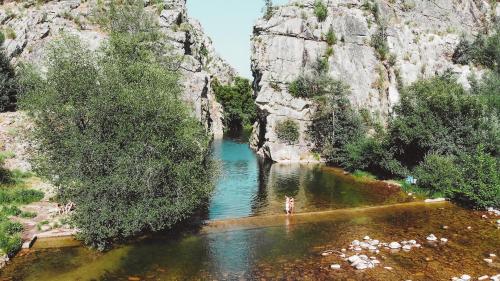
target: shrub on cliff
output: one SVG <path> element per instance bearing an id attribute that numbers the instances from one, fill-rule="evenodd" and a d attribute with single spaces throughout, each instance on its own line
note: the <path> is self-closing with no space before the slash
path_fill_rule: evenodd
<path id="1" fill-rule="evenodd" d="M 252 88 L 249 80 L 241 77 L 236 77 L 232 85 L 222 85 L 215 80 L 212 85 L 217 101 L 224 107 L 224 121 L 225 129 L 232 130 L 238 130 L 244 127 L 249 127 L 256 121 L 256 107 L 252 95 Z"/>
<path id="2" fill-rule="evenodd" d="M 11 64 L 9 58 L 5 54 L 3 48 L 0 47 L 0 112 L 11 110 L 14 110 L 16 106 L 18 86 L 18 84 L 15 71 Z"/>
<path id="3" fill-rule="evenodd" d="M 296 143 L 299 139 L 300 135 L 299 130 L 299 126 L 297 122 L 291 119 L 286 119 L 282 121 L 280 121 L 277 123 L 275 128 L 275 132 L 279 140 L 286 142 L 290 144 Z"/>
<path id="4" fill-rule="evenodd" d="M 92 52 L 75 37 L 67 37 L 53 44 L 47 51 L 47 71 L 45 75 L 33 69 L 25 69 L 22 81 L 23 89 L 21 104 L 29 113 L 35 125 L 33 137 L 38 145 L 34 165 L 41 175 L 52 181 L 58 188 L 60 199 L 72 201 L 77 205 L 72 220 L 80 230 L 79 237 L 87 243 L 102 249 L 115 239 L 130 237 L 144 231 L 155 231 L 165 229 L 186 218 L 209 197 L 213 188 L 214 166 L 210 156 L 210 138 L 181 99 L 181 89 L 178 72 L 169 68 L 171 57 L 158 53 L 163 41 L 156 25 L 144 26 L 145 21 L 133 21 L 117 24 L 111 20 L 110 41 L 100 52 Z M 145 17 L 142 1 L 117 6 L 114 11 L 127 17 Z M 135 22 L 141 26 L 130 25 Z M 112 14 L 109 19 L 117 18 Z"/>
<path id="5" fill-rule="evenodd" d="M 328 11 L 327 7 L 323 1 L 321 0 L 316 0 L 315 4 L 314 5 L 314 13 L 317 18 L 319 22 L 323 22 L 327 17 L 328 15 Z"/>

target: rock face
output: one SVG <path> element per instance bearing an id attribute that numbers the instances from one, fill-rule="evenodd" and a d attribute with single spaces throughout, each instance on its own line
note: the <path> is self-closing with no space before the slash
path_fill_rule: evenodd
<path id="1" fill-rule="evenodd" d="M 468 87 L 467 78 L 475 68 L 453 64 L 451 57 L 462 34 L 471 35 L 488 26 L 500 13 L 498 7 L 491 7 L 491 1 L 473 0 L 432 0 L 376 0 L 368 3 L 377 3 L 379 13 L 375 13 L 364 5 L 367 1 L 357 0 L 323 0 L 327 7 L 328 15 L 321 23 L 314 13 L 314 0 L 299 0 L 277 8 L 269 19 L 261 19 L 255 24 L 252 42 L 252 66 L 256 101 L 259 111 L 259 121 L 255 124 L 251 144 L 260 155 L 278 162 L 307 162 L 318 161 L 311 151 L 314 146 L 308 140 L 306 131 L 314 111 L 314 104 L 310 101 L 292 97 L 288 91 L 288 84 L 311 65 L 318 57 L 327 57 L 330 75 L 347 83 L 351 89 L 350 101 L 358 108 L 364 108 L 383 121 L 387 120 L 392 108 L 399 100 L 398 86 L 407 85 L 420 78 L 427 78 L 450 69 L 459 76 L 459 81 Z M 276 123 L 285 118 L 293 118 L 299 123 L 301 136 L 298 143 L 291 145 L 281 142 L 274 131 Z M 371 38 L 379 29 L 382 22 L 387 22 L 387 42 L 392 59 L 381 61 L 371 45 Z M 331 27 L 338 40 L 327 53 L 329 46 L 325 37 Z"/>
<path id="2" fill-rule="evenodd" d="M 183 57 L 181 68 L 185 90 L 184 97 L 195 113 L 197 117 L 216 138 L 222 137 L 223 132 L 222 113 L 222 106 L 216 102 L 210 83 L 216 78 L 223 83 L 230 83 L 237 73 L 216 54 L 211 41 L 204 33 L 199 22 L 188 17 L 186 7 L 186 0 L 165 0 L 161 3 L 147 4 L 147 8 L 158 15 L 160 25 L 173 47 L 173 53 Z M 33 63 L 41 63 L 43 59 L 44 46 L 62 33 L 78 35 L 92 49 L 96 49 L 107 36 L 101 29 L 90 20 L 96 1 L 87 1 L 72 0 L 68 1 L 50 1 L 35 5 L 35 1 L 26 1 L 21 4 L 17 2 L 7 3 L 0 7 L 0 22 L 6 35 L 4 46 L 8 55 L 14 63 L 24 60 Z"/>

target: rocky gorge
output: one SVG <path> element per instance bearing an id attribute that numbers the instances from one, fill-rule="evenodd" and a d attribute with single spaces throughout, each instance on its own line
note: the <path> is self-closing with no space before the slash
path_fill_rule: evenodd
<path id="1" fill-rule="evenodd" d="M 320 160 L 312 151 L 315 145 L 309 140 L 306 132 L 315 109 L 311 100 L 292 97 L 287 86 L 318 59 L 323 57 L 329 65 L 329 75 L 346 83 L 351 89 L 350 101 L 356 108 L 368 110 L 373 117 L 385 122 L 399 99 L 399 89 L 419 79 L 426 78 L 451 70 L 458 78 L 459 82 L 468 87 L 468 77 L 473 73 L 480 76 L 483 71 L 473 66 L 453 64 L 452 55 L 462 36 L 470 37 L 481 30 L 488 29 L 500 15 L 500 8 L 495 2 L 470 0 L 459 1 L 443 0 L 434 1 L 420 0 L 365 1 L 357 0 L 338 1 L 334 0 L 324 1 L 327 12 L 324 19 L 315 15 L 315 0 L 291 1 L 287 5 L 275 7 L 269 15 L 257 21 L 254 27 L 252 42 L 252 63 L 255 97 L 260 117 L 254 127 L 251 145 L 260 155 L 278 162 L 315 162 Z M 280 121 L 289 118 L 295 120 L 299 125 L 300 138 L 296 143 L 291 144 L 278 140 L 275 129 Z M 380 30 L 384 30 L 388 48 L 388 56 L 381 58 L 371 40 Z M 327 42 L 327 33 L 334 32 L 335 42 Z"/>
<path id="2" fill-rule="evenodd" d="M 166 0 L 146 3 L 147 8 L 158 15 L 160 26 L 172 48 L 172 55 L 179 56 L 181 60 L 178 67 L 182 74 L 182 83 L 184 87 L 184 98 L 189 104 L 198 119 L 202 121 L 208 131 L 218 139 L 223 136 L 222 107 L 215 99 L 211 85 L 212 81 L 216 79 L 222 83 L 230 83 L 236 74 L 235 70 L 216 54 L 210 38 L 204 33 L 203 29 L 198 21 L 187 16 L 186 0 Z M 98 1 L 70 1 L 46 1 L 42 3 L 35 1 L 16 2 L 6 1 L 0 8 L 0 22 L 3 31 L 6 35 L 4 45 L 7 54 L 13 63 L 17 64 L 23 61 L 43 65 L 44 53 L 44 47 L 56 38 L 62 34 L 70 34 L 79 36 L 92 49 L 97 49 L 106 39 L 107 35 L 93 20 Z"/>

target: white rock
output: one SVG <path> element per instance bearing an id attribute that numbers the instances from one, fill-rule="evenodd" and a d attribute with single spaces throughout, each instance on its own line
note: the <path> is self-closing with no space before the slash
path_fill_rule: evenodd
<path id="1" fill-rule="evenodd" d="M 392 267 L 384 267 L 384 269 L 390 270 L 394 270 L 393 269 Z"/>
<path id="2" fill-rule="evenodd" d="M 493 260 L 489 258 L 487 258 L 483 259 L 483 260 L 488 263 L 492 263 L 493 261 Z"/>
<path id="3" fill-rule="evenodd" d="M 444 198 L 436 198 L 434 199 L 428 199 L 424 200 L 425 203 L 429 203 L 440 202 L 446 201 L 446 199 Z"/>
<path id="4" fill-rule="evenodd" d="M 368 248 L 368 250 L 372 251 L 376 251 L 378 248 L 374 246 L 371 246 L 371 244 Z"/>
<path id="5" fill-rule="evenodd" d="M 371 240 L 369 243 L 370 245 L 375 246 L 376 246 L 380 243 L 379 240 L 373 239 L 375 240 Z"/>
<path id="6" fill-rule="evenodd" d="M 401 248 L 406 251 L 407 251 L 411 250 L 412 246 L 410 245 L 405 245 Z"/>
<path id="7" fill-rule="evenodd" d="M 408 244 L 415 245 L 417 244 L 417 241 L 415 240 L 409 240 L 408 242 L 410 243 Z"/>
<path id="8" fill-rule="evenodd" d="M 351 245 L 355 246 L 359 246 L 360 244 L 359 240 L 355 240 L 351 242 Z"/>
<path id="9" fill-rule="evenodd" d="M 332 269 L 339 269 L 342 267 L 338 264 L 333 264 L 329 267 Z"/>
<path id="10" fill-rule="evenodd" d="M 492 257 L 496 257 L 496 254 L 490 253 L 489 256 Z"/>
<path id="11" fill-rule="evenodd" d="M 362 251 L 362 248 L 360 247 L 356 247 L 355 246 L 354 251 Z"/>
<path id="12" fill-rule="evenodd" d="M 470 276 L 466 274 L 465 274 L 460 277 L 461 279 L 466 281 L 471 279 L 471 276 Z"/>
<path id="13" fill-rule="evenodd" d="M 426 239 L 429 241 L 436 241 L 437 239 L 437 238 L 434 234 L 430 234 Z"/>
<path id="14" fill-rule="evenodd" d="M 370 237 L 368 236 L 366 236 L 362 239 L 366 240 L 370 240 Z"/>
<path id="15" fill-rule="evenodd" d="M 467 229 L 470 230 L 473 228 L 470 226 L 468 226 Z"/>
<path id="16" fill-rule="evenodd" d="M 397 242 L 392 242 L 389 244 L 389 248 L 393 249 L 397 249 L 401 248 L 401 245 Z"/>
<path id="17" fill-rule="evenodd" d="M 354 256 L 350 256 L 348 259 L 349 262 L 352 263 L 360 259 L 361 258 L 357 255 L 352 255 Z"/>
<path id="18" fill-rule="evenodd" d="M 340 252 L 346 252 L 346 249 L 344 248 L 340 250 L 342 251 Z"/>
<path id="19" fill-rule="evenodd" d="M 478 277 L 478 280 L 480 281 L 488 279 L 490 277 L 487 275 L 483 275 L 485 276 Z"/>
<path id="20" fill-rule="evenodd" d="M 356 269 L 358 270 L 362 270 L 368 268 L 367 264 L 365 263 L 360 263 L 356 265 Z"/>
<path id="21" fill-rule="evenodd" d="M 440 240 L 441 242 L 445 243 L 449 240 L 446 238 L 441 238 Z"/>

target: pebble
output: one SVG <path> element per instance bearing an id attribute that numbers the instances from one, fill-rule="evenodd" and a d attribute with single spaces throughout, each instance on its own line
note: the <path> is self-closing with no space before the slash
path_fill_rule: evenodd
<path id="1" fill-rule="evenodd" d="M 366 240 L 370 240 L 370 237 L 368 236 L 366 236 L 362 239 Z"/>
<path id="2" fill-rule="evenodd" d="M 412 250 L 410 249 L 413 248 L 409 245 L 405 245 L 401 248 L 406 251 Z"/>
<path id="3" fill-rule="evenodd" d="M 351 245 L 355 246 L 359 246 L 360 244 L 359 240 L 355 240 L 353 241 L 352 241 Z"/>
<path id="4" fill-rule="evenodd" d="M 356 247 L 355 246 L 354 251 L 362 251 L 362 248 L 360 247 Z"/>
<path id="5" fill-rule="evenodd" d="M 339 269 L 342 267 L 338 264 L 333 264 L 329 267 L 332 269 Z"/>
<path id="6" fill-rule="evenodd" d="M 494 261 L 491 259 L 487 258 L 483 260 L 488 263 L 492 263 Z"/>
<path id="7" fill-rule="evenodd" d="M 482 215 L 482 218 L 487 219 L 488 217 L 486 215 Z"/>
<path id="8" fill-rule="evenodd" d="M 384 269 L 390 270 L 394 269 L 391 267 L 384 267 Z"/>
<path id="9" fill-rule="evenodd" d="M 397 249 L 401 248 L 401 245 L 397 242 L 392 242 L 389 244 L 389 248 L 393 249 Z"/>
<path id="10" fill-rule="evenodd" d="M 489 256 L 492 257 L 496 257 L 496 254 L 490 253 Z"/>
<path id="11" fill-rule="evenodd" d="M 478 280 L 480 281 L 488 279 L 490 277 L 487 275 L 483 275 L 485 276 L 478 277 Z"/>
<path id="12" fill-rule="evenodd" d="M 466 281 L 471 279 L 471 276 L 470 276 L 466 274 L 463 275 L 459 278 Z"/>
<path id="13" fill-rule="evenodd" d="M 437 237 L 433 234 L 431 234 L 425 238 L 429 241 L 436 241 L 437 239 Z"/>
<path id="14" fill-rule="evenodd" d="M 377 247 L 373 246 L 370 245 L 368 248 L 368 250 L 372 251 L 376 251 L 377 249 Z"/>
<path id="15" fill-rule="evenodd" d="M 467 229 L 470 230 L 473 228 L 470 226 L 468 226 Z"/>
<path id="16" fill-rule="evenodd" d="M 341 248 L 341 252 L 346 252 L 347 251 L 344 247 L 342 250 Z"/>
<path id="17" fill-rule="evenodd" d="M 444 229 L 448 229 L 448 226 L 445 225 L 441 227 Z"/>
<path id="18" fill-rule="evenodd" d="M 446 238 L 441 238 L 440 240 L 441 242 L 445 243 L 449 240 Z"/>
<path id="19" fill-rule="evenodd" d="M 375 240 L 372 240 L 368 243 L 373 246 L 377 246 L 380 242 L 379 240 L 373 239 Z"/>

